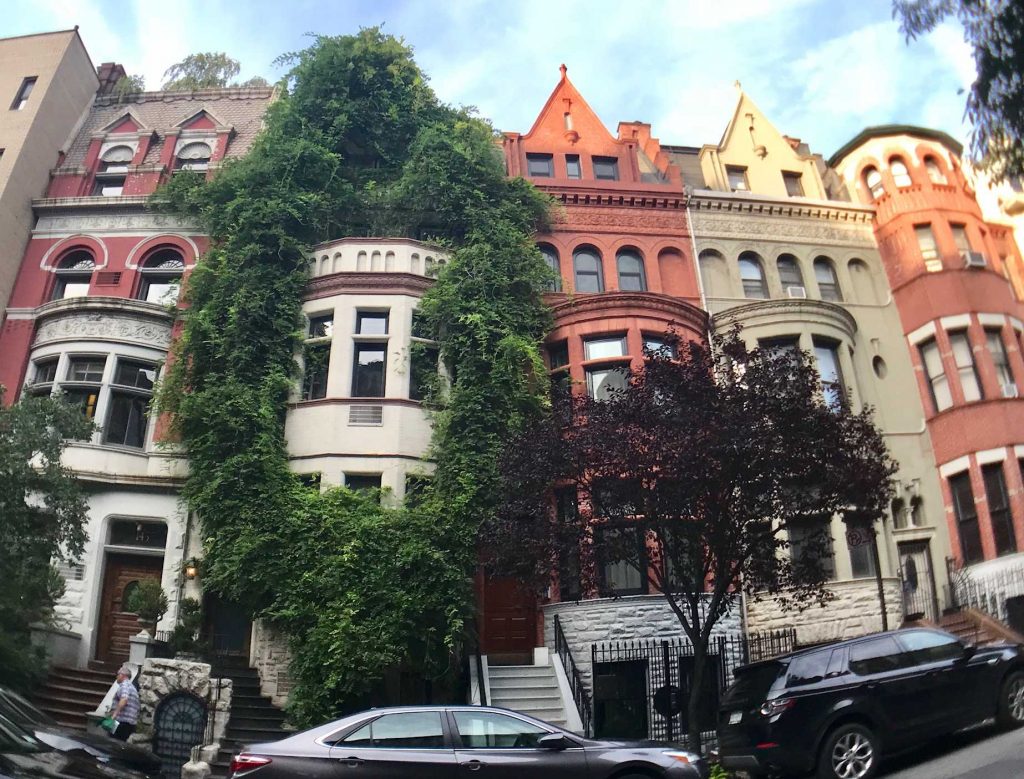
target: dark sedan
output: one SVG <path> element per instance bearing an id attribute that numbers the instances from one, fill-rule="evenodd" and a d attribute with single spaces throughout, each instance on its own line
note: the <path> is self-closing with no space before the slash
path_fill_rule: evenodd
<path id="1" fill-rule="evenodd" d="M 161 761 L 151 753 L 138 747 L 129 745 L 106 735 L 95 735 L 64 728 L 21 696 L 6 688 L 0 686 L 0 714 L 51 748 L 61 752 L 84 752 L 101 763 L 142 773 L 153 779 L 160 775 Z"/>
<path id="2" fill-rule="evenodd" d="M 869 779 L 876 774 L 882 757 L 994 717 L 1005 728 L 1024 726 L 1024 646 L 1005 644 L 976 647 L 964 645 L 954 636 L 938 630 L 915 628 L 868 636 L 793 653 L 736 669 L 735 681 L 722 701 L 718 731 L 722 765 L 760 775 L 816 771 L 820 779 Z"/>
<path id="3" fill-rule="evenodd" d="M 349 768 L 362 779 L 454 779 L 469 770 L 486 779 L 526 779 L 533 776 L 554 779 L 703 779 L 708 776 L 708 766 L 700 757 L 669 743 L 589 740 L 539 720 L 506 709 L 475 706 L 430 706 L 377 709 L 356 714 L 275 742 L 253 745 L 232 760 L 232 779 L 252 775 L 252 779 L 334 779 Z"/>

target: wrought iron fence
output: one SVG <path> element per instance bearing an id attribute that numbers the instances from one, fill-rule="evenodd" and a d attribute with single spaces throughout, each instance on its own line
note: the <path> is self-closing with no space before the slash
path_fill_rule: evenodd
<path id="1" fill-rule="evenodd" d="M 591 702 L 588 692 L 583 684 L 578 668 L 573 657 L 557 614 L 554 617 L 554 626 L 555 648 L 562 662 L 573 698 L 582 723 L 583 734 L 587 736 L 592 735 L 592 709 Z"/>
<path id="2" fill-rule="evenodd" d="M 693 646 L 685 636 L 668 640 L 637 640 L 604 642 L 592 645 L 593 681 L 593 719 L 595 735 L 685 741 L 689 728 L 688 700 L 694 681 L 695 664 Z M 733 635 L 714 637 L 710 643 L 696 716 L 703 743 L 708 746 L 715 741 L 718 705 L 722 694 L 731 682 L 736 668 L 747 663 L 766 659 L 794 650 L 796 643 L 795 628 L 741 636 Z"/>
<path id="3" fill-rule="evenodd" d="M 973 608 L 986 613 L 992 617 L 1005 623 L 1019 632 L 1024 632 L 1024 614 L 1020 613 L 1024 605 L 1024 565 L 1007 568 L 982 575 L 973 575 L 966 569 L 956 569 L 950 559 L 949 563 L 950 599 L 951 603 L 956 609 Z"/>

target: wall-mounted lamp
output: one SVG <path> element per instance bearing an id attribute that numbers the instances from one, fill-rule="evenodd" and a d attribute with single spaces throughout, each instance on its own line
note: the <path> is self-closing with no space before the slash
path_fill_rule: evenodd
<path id="1" fill-rule="evenodd" d="M 183 567 L 182 569 L 186 579 L 191 580 L 195 580 L 199 575 L 199 561 L 195 558 L 191 558 L 183 563 Z"/>

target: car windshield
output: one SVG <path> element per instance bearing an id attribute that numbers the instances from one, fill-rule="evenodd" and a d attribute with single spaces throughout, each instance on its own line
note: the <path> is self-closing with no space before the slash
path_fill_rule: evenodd
<path id="1" fill-rule="evenodd" d="M 735 673 L 735 681 L 726 694 L 724 705 L 736 703 L 761 702 L 765 699 L 772 685 L 786 666 L 782 663 L 775 661 L 769 661 L 737 669 Z"/>
<path id="2" fill-rule="evenodd" d="M 19 727 L 4 716 L 0 716 L 0 752 L 34 753 L 48 751 L 48 748 L 27 732 Z"/>
<path id="3" fill-rule="evenodd" d="M 0 714 L 22 727 L 30 727 L 39 726 L 52 727 L 57 725 L 56 721 L 49 717 L 20 695 L 8 689 L 0 687 Z"/>

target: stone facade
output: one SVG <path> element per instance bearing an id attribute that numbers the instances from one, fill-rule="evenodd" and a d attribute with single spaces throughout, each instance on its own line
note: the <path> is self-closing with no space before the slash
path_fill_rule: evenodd
<path id="1" fill-rule="evenodd" d="M 829 588 L 836 597 L 824 607 L 813 605 L 801 612 L 781 609 L 777 601 L 770 598 L 749 600 L 747 606 L 747 628 L 751 633 L 795 627 L 798 645 L 807 645 L 851 638 L 882 630 L 881 613 L 875 579 L 866 579 L 835 582 Z M 902 619 L 902 597 L 900 581 L 893 577 L 883 581 L 890 630 L 900 626 Z"/>
<path id="2" fill-rule="evenodd" d="M 262 695 L 269 697 L 275 706 L 283 707 L 294 684 L 288 672 L 291 656 L 286 637 L 282 634 L 261 620 L 254 622 L 250 652 L 250 665 L 257 670 L 260 678 Z"/>
<path id="3" fill-rule="evenodd" d="M 143 664 L 138 680 L 141 709 L 138 723 L 139 731 L 147 740 L 152 738 L 152 731 L 156 709 L 164 698 L 175 692 L 188 692 L 206 701 L 208 709 L 214 717 L 212 736 L 214 742 L 223 741 L 230 716 L 232 693 L 232 679 L 211 677 L 211 666 L 205 663 L 174 659 L 147 658 Z"/>

